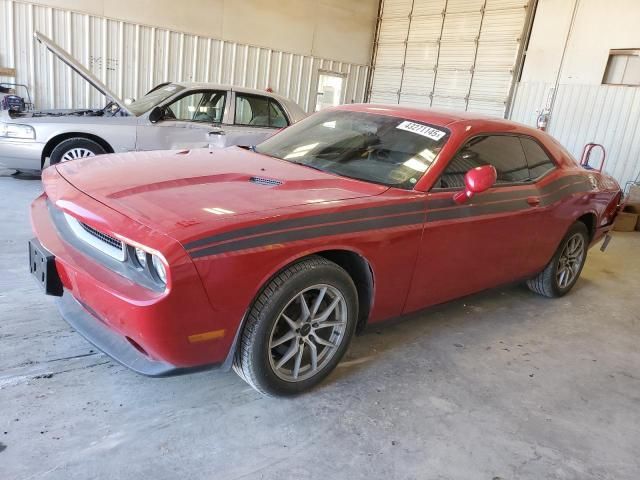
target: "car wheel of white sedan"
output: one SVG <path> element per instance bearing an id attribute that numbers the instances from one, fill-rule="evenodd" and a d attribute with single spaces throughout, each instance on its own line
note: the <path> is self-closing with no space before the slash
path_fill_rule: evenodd
<path id="1" fill-rule="evenodd" d="M 63 141 L 56 146 L 51 153 L 50 158 L 50 164 L 53 165 L 62 162 L 91 157 L 107 153 L 105 149 L 98 143 L 87 138 L 75 137 Z"/>
<path id="2" fill-rule="evenodd" d="M 81 158 L 91 157 L 95 156 L 94 152 L 90 150 L 83 148 L 74 148 L 62 154 L 61 162 L 73 160 Z"/>
<path id="3" fill-rule="evenodd" d="M 246 381 L 257 390 L 267 395 L 291 395 L 310 389 L 322 380 L 333 370 L 344 354 L 355 330 L 358 308 L 356 287 L 348 273 L 338 265 L 323 258 L 314 256 L 295 263 L 278 274 L 261 292 L 250 311 L 240 339 L 234 362 L 234 370 Z"/>
<path id="4" fill-rule="evenodd" d="M 576 221 L 563 239 L 553 257 L 542 272 L 534 278 L 527 281 L 528 288 L 537 293 L 549 297 L 559 297 L 568 293 L 578 280 L 586 259 L 589 242 L 589 233 L 584 223 Z"/>

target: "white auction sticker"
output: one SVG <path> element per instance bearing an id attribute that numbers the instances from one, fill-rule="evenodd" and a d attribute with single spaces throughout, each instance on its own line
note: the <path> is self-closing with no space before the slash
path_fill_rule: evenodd
<path id="1" fill-rule="evenodd" d="M 446 132 L 430 127 L 426 125 L 412 122 L 408 121 L 402 121 L 396 128 L 418 134 L 431 139 L 437 141 L 446 135 Z"/>

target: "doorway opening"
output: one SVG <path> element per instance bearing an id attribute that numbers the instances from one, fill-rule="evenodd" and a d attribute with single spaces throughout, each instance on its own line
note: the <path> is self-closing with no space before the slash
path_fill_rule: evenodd
<path id="1" fill-rule="evenodd" d="M 345 77 L 341 74 L 326 72 L 320 72 L 318 76 L 317 97 L 315 111 L 319 111 L 323 109 L 340 105 L 343 97 L 343 90 Z"/>

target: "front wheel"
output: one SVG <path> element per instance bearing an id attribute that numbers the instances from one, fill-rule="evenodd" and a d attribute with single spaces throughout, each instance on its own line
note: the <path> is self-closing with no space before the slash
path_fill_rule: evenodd
<path id="1" fill-rule="evenodd" d="M 98 143 L 87 138 L 77 137 L 64 140 L 55 147 L 51 153 L 50 158 L 50 165 L 73 160 L 90 157 L 107 153 L 103 147 Z"/>
<path id="2" fill-rule="evenodd" d="M 354 333 L 358 311 L 357 292 L 351 277 L 340 266 L 321 257 L 313 256 L 296 263 L 285 269 L 265 287 L 252 307 L 244 327 L 234 362 L 234 370 L 255 389 L 264 394 L 280 396 L 299 393 L 314 387 L 333 370 L 344 354 Z"/>
<path id="3" fill-rule="evenodd" d="M 561 297 L 570 291 L 578 279 L 580 275 L 586 259 L 589 241 L 589 235 L 586 226 L 581 222 L 576 222 L 563 239 L 553 257 L 542 272 L 534 278 L 527 281 L 527 286 L 536 293 L 549 297 Z"/>

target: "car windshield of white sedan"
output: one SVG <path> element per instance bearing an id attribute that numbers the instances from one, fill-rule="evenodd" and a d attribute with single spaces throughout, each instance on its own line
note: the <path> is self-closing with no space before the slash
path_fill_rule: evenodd
<path id="1" fill-rule="evenodd" d="M 140 99 L 135 101 L 126 107 L 136 116 L 139 116 L 145 113 L 161 103 L 168 98 L 183 90 L 184 87 L 172 84 L 168 84 L 155 89 L 148 93 Z"/>
<path id="2" fill-rule="evenodd" d="M 332 110 L 318 113 L 286 129 L 257 146 L 256 152 L 338 175 L 400 188 L 411 189 L 429 168 L 448 139 L 449 131 L 441 127 L 408 120 L 399 117 L 341 110 Z"/>

